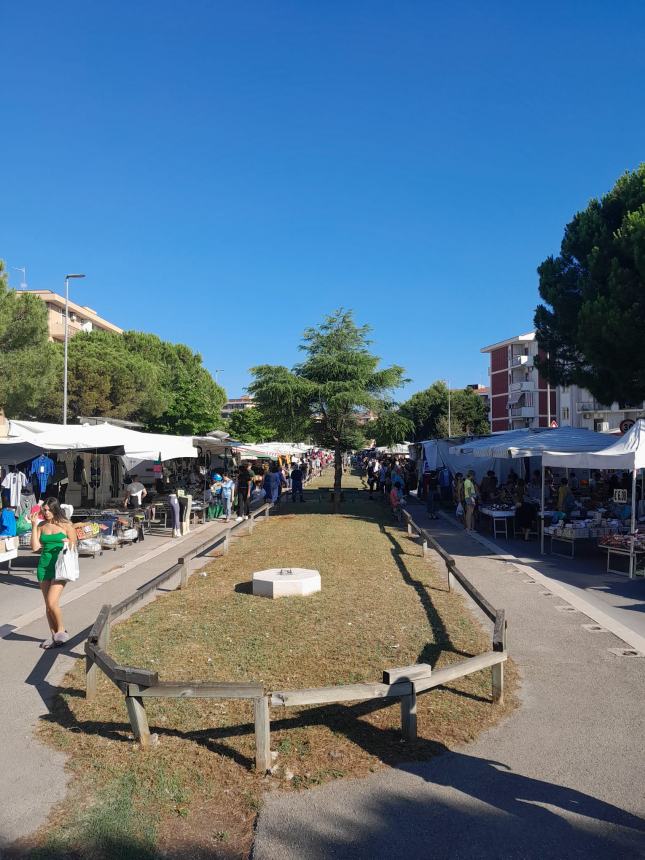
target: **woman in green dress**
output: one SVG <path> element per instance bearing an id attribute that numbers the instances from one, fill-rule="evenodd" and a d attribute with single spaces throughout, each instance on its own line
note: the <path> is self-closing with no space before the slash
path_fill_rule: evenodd
<path id="1" fill-rule="evenodd" d="M 76 532 L 55 498 L 48 498 L 42 505 L 40 511 L 33 514 L 31 518 L 32 528 L 31 547 L 34 552 L 41 551 L 37 569 L 37 577 L 45 602 L 47 620 L 52 634 L 40 646 L 45 649 L 59 647 L 69 640 L 69 635 L 65 629 L 59 602 L 66 581 L 56 581 L 56 561 L 67 540 L 69 546 L 76 546 L 77 540 Z"/>

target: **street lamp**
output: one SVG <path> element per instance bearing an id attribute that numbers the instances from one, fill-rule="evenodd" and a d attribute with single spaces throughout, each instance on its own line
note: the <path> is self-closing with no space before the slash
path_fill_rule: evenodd
<path id="1" fill-rule="evenodd" d="M 68 331 L 69 313 L 68 309 L 69 299 L 69 280 L 85 278 L 85 274 L 67 274 L 65 277 L 65 312 L 64 335 L 64 378 L 63 401 L 63 424 L 67 425 L 68 377 Z"/>

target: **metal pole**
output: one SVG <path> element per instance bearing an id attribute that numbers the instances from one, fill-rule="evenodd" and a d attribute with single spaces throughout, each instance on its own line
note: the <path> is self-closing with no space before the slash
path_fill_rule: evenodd
<path id="1" fill-rule="evenodd" d="M 63 425 L 67 425 L 68 371 L 68 319 L 69 315 L 68 310 L 68 301 L 69 277 L 65 277 L 65 311 L 64 334 L 64 370 L 63 393 Z"/>
<path id="2" fill-rule="evenodd" d="M 448 433 L 449 439 L 451 436 L 451 403 L 450 384 L 447 380 L 448 400 Z"/>
<path id="3" fill-rule="evenodd" d="M 541 470 L 542 474 L 541 495 L 541 554 L 544 555 L 544 525 L 545 519 L 544 515 L 545 507 L 545 469 L 543 461 Z"/>
<path id="4" fill-rule="evenodd" d="M 550 383 L 547 378 L 547 428 L 550 428 L 551 424 L 551 407 L 550 392 Z M 549 360 L 549 354 L 547 351 L 547 363 Z M 539 412 L 539 394 L 538 396 L 538 414 Z M 539 425 L 539 416 L 538 418 L 538 427 Z"/>
<path id="5" fill-rule="evenodd" d="M 632 473 L 632 499 L 631 522 L 630 558 L 629 563 L 629 577 L 633 579 L 634 573 L 634 547 L 637 517 L 636 519 L 636 497 L 637 475 L 637 470 L 634 463 L 634 467 Z"/>

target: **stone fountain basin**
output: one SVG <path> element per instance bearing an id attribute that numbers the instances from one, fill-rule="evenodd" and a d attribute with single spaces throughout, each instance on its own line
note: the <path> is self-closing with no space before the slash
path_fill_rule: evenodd
<path id="1" fill-rule="evenodd" d="M 294 596 L 305 596 L 321 591 L 321 579 L 319 571 L 315 570 L 299 568 L 276 568 L 255 572 L 252 577 L 253 594 L 257 596 L 265 596 L 273 599 L 281 597 Z"/>

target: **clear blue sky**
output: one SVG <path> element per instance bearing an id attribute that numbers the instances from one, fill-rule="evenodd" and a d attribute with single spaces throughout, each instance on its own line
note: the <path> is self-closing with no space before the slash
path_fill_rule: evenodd
<path id="1" fill-rule="evenodd" d="M 241 394 L 253 363 L 294 363 L 301 331 L 339 305 L 354 309 L 358 321 L 372 324 L 375 349 L 385 362 L 400 362 L 414 380 L 402 397 L 445 376 L 456 386 L 488 379 L 480 346 L 531 328 L 537 297 L 536 265 L 559 248 L 564 223 L 592 197 L 607 191 L 620 174 L 645 159 L 645 4 L 642 0 L 559 2 L 298 2 L 221 3 L 216 0 L 112 2 L 5 2 L 0 19 L 2 38 L 2 192 L 0 254 L 10 266 L 27 266 L 29 287 L 61 291 L 66 271 L 85 271 L 88 280 L 73 285 L 72 297 L 124 327 L 147 330 L 197 349 L 231 395 Z"/>

